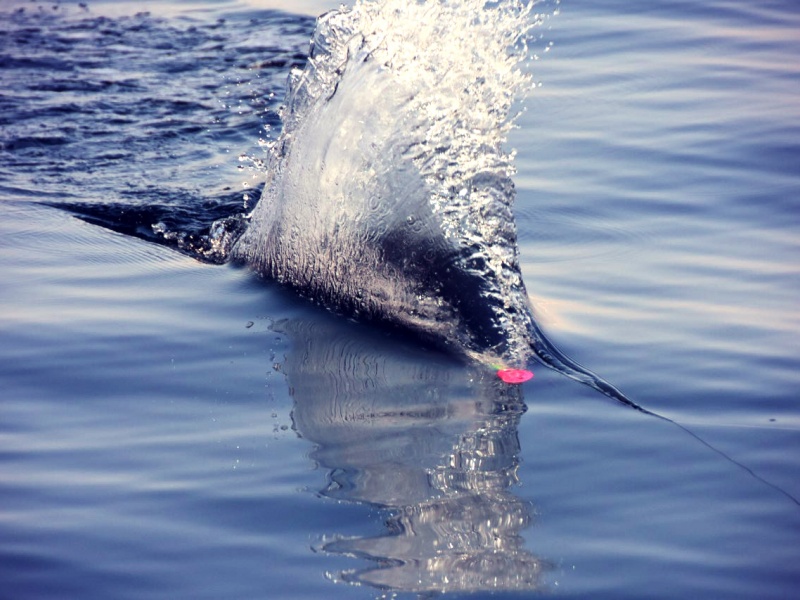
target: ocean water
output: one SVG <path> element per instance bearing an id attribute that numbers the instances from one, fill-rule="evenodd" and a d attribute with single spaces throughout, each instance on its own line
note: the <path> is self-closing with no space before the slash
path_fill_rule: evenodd
<path id="1" fill-rule="evenodd" d="M 554 344 L 645 408 L 675 421 L 676 425 L 630 409 L 543 366 L 523 387 L 506 386 L 485 371 L 401 336 L 336 317 L 242 267 L 201 262 L 177 250 L 194 245 L 211 219 L 252 208 L 259 195 L 267 149 L 281 128 L 277 113 L 291 68 L 303 66 L 316 15 L 339 5 L 333 2 L 3 3 L 0 13 L 0 598 L 247 598 L 522 597 L 540 595 L 570 598 L 791 598 L 800 590 L 800 266 L 800 10 L 790 2 L 627 3 L 572 0 L 542 6 L 547 18 L 535 31 L 530 69 L 537 84 L 508 142 L 517 152 L 515 214 L 523 275 L 540 324 Z"/>

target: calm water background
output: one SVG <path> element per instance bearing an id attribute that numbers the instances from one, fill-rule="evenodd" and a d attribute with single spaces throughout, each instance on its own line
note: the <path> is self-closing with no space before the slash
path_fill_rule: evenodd
<path id="1" fill-rule="evenodd" d="M 435 589 L 479 595 L 509 587 L 570 598 L 789 598 L 800 590 L 800 267 L 800 10 L 791 2 L 567 2 L 542 32 L 533 73 L 540 83 L 510 143 L 519 150 L 517 215 L 523 270 L 539 319 L 557 345 L 647 408 L 677 420 L 715 448 L 711 449 L 675 426 L 615 405 L 589 389 L 540 367 L 533 383 L 510 391 L 469 366 L 323 313 L 241 269 L 202 264 L 168 248 L 88 224 L 49 204 L 111 206 L 191 228 L 193 216 L 253 203 L 261 177 L 253 163 L 279 124 L 274 115 L 289 68 L 302 62 L 314 16 L 338 3 L 169 3 L 3 4 L 0 32 L 0 598 L 367 598 Z M 146 235 L 154 222 L 131 220 Z"/>

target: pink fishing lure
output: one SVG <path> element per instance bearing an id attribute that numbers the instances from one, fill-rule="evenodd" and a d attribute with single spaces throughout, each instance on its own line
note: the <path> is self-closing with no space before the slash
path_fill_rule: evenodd
<path id="1" fill-rule="evenodd" d="M 534 374 L 530 371 L 522 369 L 499 369 L 497 372 L 498 377 L 505 383 L 516 384 L 521 384 L 533 378 Z"/>

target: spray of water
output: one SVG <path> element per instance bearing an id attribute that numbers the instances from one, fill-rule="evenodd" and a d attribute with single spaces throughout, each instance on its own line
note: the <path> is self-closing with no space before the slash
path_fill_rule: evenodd
<path id="1" fill-rule="evenodd" d="M 485 362 L 526 363 L 532 355 L 532 320 L 520 272 L 513 214 L 513 154 L 504 147 L 516 110 L 532 85 L 525 67 L 532 28 L 542 23 L 548 15 L 535 13 L 532 4 L 512 0 L 501 2 L 435 0 L 431 1 L 387 0 L 380 2 L 363 1 L 322 16 L 318 22 L 306 68 L 292 72 L 286 101 L 282 111 L 283 130 L 270 152 L 264 193 L 233 253 L 265 275 L 289 285 L 333 309 L 353 316 L 391 321 Z"/>

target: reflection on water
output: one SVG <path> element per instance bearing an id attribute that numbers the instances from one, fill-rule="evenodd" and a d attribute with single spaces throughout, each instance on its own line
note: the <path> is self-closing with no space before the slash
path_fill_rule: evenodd
<path id="1" fill-rule="evenodd" d="M 342 539 L 325 544 L 324 551 L 367 559 L 374 565 L 340 575 L 341 579 L 395 591 L 429 591 L 530 590 L 538 587 L 544 563 L 525 548 L 521 532 L 532 523 L 531 506 L 509 490 L 516 482 L 520 450 L 517 427 L 525 408 L 520 387 L 506 386 L 490 373 L 474 370 L 437 353 L 421 354 L 419 348 L 405 348 L 399 343 L 354 335 L 354 329 L 338 323 L 282 322 L 274 327 L 292 339 L 294 348 L 283 364 L 294 400 L 293 421 L 298 434 L 317 445 L 312 457 L 328 472 L 328 484 L 321 494 L 341 500 L 369 503 L 389 512 L 385 533 L 380 536 Z"/>

